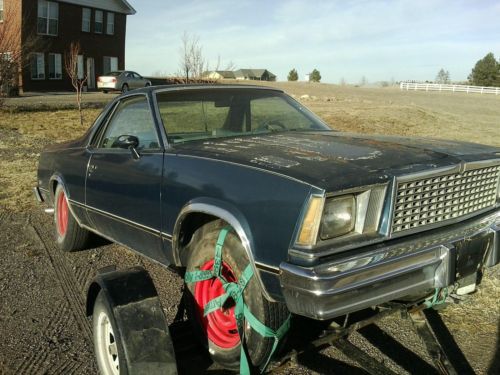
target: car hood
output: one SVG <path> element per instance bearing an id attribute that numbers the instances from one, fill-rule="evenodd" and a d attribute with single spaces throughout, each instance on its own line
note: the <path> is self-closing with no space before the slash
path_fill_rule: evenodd
<path id="1" fill-rule="evenodd" d="M 211 158 L 260 168 L 303 181 L 328 191 L 335 191 L 368 184 L 385 182 L 397 176 L 454 165 L 462 162 L 500 158 L 500 148 L 469 143 L 428 139 L 362 135 L 358 134 L 329 131 L 323 132 L 291 132 L 200 141 L 176 146 L 175 151 L 180 154 Z"/>

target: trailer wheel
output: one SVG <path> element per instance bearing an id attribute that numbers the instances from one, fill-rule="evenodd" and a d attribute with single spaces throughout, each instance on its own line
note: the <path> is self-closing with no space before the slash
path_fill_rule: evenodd
<path id="1" fill-rule="evenodd" d="M 202 315 L 206 303 L 224 293 L 221 282 L 217 279 L 213 279 L 187 284 L 186 302 L 188 316 L 193 325 L 195 331 L 202 342 L 208 349 L 213 361 L 228 369 L 235 370 L 239 369 L 240 355 L 240 340 L 234 314 L 234 301 L 230 298 L 223 309 L 215 311 L 207 316 Z M 196 231 L 186 251 L 188 251 L 187 272 L 202 270 L 211 270 L 214 262 L 214 250 L 220 230 L 226 225 L 223 221 L 219 220 L 204 225 Z M 255 275 L 248 283 L 243 295 L 245 303 L 253 314 L 265 325 L 273 329 L 279 328 L 288 317 L 289 313 L 285 305 L 280 303 L 272 303 L 266 300 Z M 237 281 L 248 264 L 249 260 L 238 236 L 233 232 L 229 232 L 225 240 L 222 253 L 222 275 L 229 281 Z M 265 363 L 272 349 L 273 340 L 262 336 L 245 323 L 245 337 L 247 346 L 253 366 L 260 367 Z"/>
<path id="2" fill-rule="evenodd" d="M 56 230 L 55 232 L 57 244 L 61 250 L 69 252 L 84 249 L 88 243 L 90 236 L 90 232 L 80 227 L 77 221 L 73 216 L 69 207 L 67 197 L 62 185 L 59 184 L 56 189 L 54 199 L 54 218 Z"/>
<path id="3" fill-rule="evenodd" d="M 103 291 L 100 291 L 95 302 L 93 312 L 93 337 L 95 354 L 100 374 L 105 375 L 111 375 L 128 374 L 122 341 L 111 307 L 106 299 Z"/>

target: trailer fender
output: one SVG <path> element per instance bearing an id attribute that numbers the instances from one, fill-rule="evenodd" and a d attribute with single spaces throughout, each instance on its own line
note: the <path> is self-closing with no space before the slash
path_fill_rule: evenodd
<path id="1" fill-rule="evenodd" d="M 177 368 L 173 344 L 169 330 L 156 289 L 147 271 L 141 267 L 134 267 L 124 270 L 117 271 L 109 267 L 100 271 L 88 287 L 86 312 L 88 316 L 92 315 L 96 298 L 101 291 L 111 307 L 118 331 L 122 340 L 128 372 L 130 374 L 177 374 Z"/>

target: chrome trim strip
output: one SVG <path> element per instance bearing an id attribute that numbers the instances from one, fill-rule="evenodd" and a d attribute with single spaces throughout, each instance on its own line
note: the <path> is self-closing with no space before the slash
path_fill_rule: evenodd
<path id="1" fill-rule="evenodd" d="M 280 271 L 279 267 L 276 267 L 268 265 L 263 263 L 257 262 L 255 262 L 255 264 L 256 268 L 269 272 L 279 274 L 280 272 Z"/>
<path id="2" fill-rule="evenodd" d="M 68 201 L 75 205 L 102 215 L 119 221 L 123 223 L 136 228 L 152 234 L 159 237 L 161 233 L 160 231 L 155 229 L 138 223 L 122 217 L 87 205 L 83 205 L 82 203 L 75 201 L 69 198 Z"/>
<path id="3" fill-rule="evenodd" d="M 153 262 L 167 269 L 170 269 L 168 265 L 162 263 L 155 259 L 148 256 L 141 252 L 139 252 L 132 248 L 110 237 L 103 234 L 94 228 L 87 226 L 82 224 L 81 227 L 98 235 L 106 239 L 111 242 L 119 245 L 127 249 L 140 256 L 144 257 Z"/>
<path id="4" fill-rule="evenodd" d="M 487 160 L 477 161 L 465 163 L 463 172 L 475 169 L 491 167 L 500 165 L 500 159 L 491 159 Z"/>
<path id="5" fill-rule="evenodd" d="M 172 240 L 172 252 L 174 260 L 176 266 L 183 266 L 180 259 L 179 236 L 183 220 L 188 214 L 197 212 L 211 215 L 219 218 L 227 222 L 236 232 L 248 257 L 251 266 L 260 286 L 264 296 L 268 301 L 275 302 L 275 301 L 268 293 L 259 275 L 253 253 L 251 244 L 247 234 L 238 220 L 233 214 L 226 210 L 216 206 L 205 203 L 189 203 L 182 208 L 177 218 L 174 228 L 174 232 Z"/>
<path id="6" fill-rule="evenodd" d="M 280 89 L 272 87 L 267 86 L 247 85 L 173 85 L 169 87 L 164 87 L 156 89 L 152 89 L 154 94 L 167 92 L 186 91 L 192 91 L 196 90 L 200 91 L 209 89 L 210 90 L 217 89 L 215 90 L 232 89 L 238 89 L 242 90 L 249 89 L 254 89 L 274 91 L 284 93 L 284 91 Z"/>
<path id="7" fill-rule="evenodd" d="M 167 240 L 172 241 L 172 235 L 170 234 L 166 234 L 168 233 L 161 232 L 160 234 L 162 238 L 166 239 Z"/>
<path id="8" fill-rule="evenodd" d="M 461 164 L 456 164 L 451 166 L 443 167 L 432 170 L 426 170 L 418 172 L 397 177 L 396 179 L 398 184 L 414 180 L 425 178 L 430 178 L 443 175 L 455 173 L 461 173 Z"/>

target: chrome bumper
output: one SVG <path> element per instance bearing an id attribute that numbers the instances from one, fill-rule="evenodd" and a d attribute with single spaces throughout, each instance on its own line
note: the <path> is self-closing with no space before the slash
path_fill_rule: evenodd
<path id="1" fill-rule="evenodd" d="M 359 249 L 357 253 L 312 267 L 303 267 L 283 262 L 280 266 L 282 291 L 289 310 L 293 313 L 317 319 L 328 319 L 375 305 L 408 296 L 424 296 L 434 288 L 451 286 L 458 280 L 475 273 L 483 266 L 494 266 L 500 262 L 500 210 L 472 219 L 465 222 L 389 242 L 388 246 Z"/>

